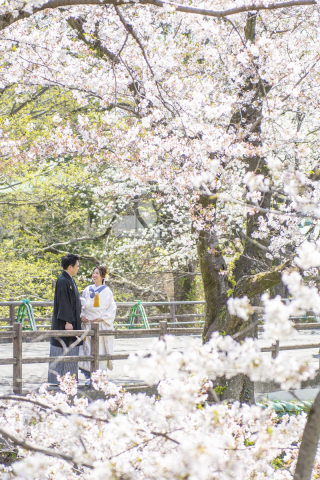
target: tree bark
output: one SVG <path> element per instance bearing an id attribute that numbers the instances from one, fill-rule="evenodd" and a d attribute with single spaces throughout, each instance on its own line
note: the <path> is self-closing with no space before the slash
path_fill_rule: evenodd
<path id="1" fill-rule="evenodd" d="M 208 341 L 213 332 L 217 331 L 223 335 L 233 335 L 240 332 L 252 323 L 256 323 L 257 314 L 253 315 L 248 322 L 229 314 L 227 308 L 227 301 L 229 296 L 238 297 L 249 296 L 252 305 L 259 305 L 260 295 L 269 288 L 278 285 L 281 281 L 281 272 L 287 264 L 281 265 L 272 269 L 271 260 L 265 257 L 269 243 L 269 239 L 259 240 L 259 242 L 250 241 L 252 233 L 258 229 L 259 216 L 267 216 L 260 212 L 253 215 L 247 214 L 245 234 L 241 236 L 243 240 L 243 251 L 240 257 L 235 263 L 233 274 L 235 282 L 234 289 L 228 281 L 228 277 L 223 273 L 227 269 L 213 225 L 206 230 L 200 232 L 198 243 L 198 249 L 206 302 L 206 314 L 203 335 L 203 342 Z M 257 72 L 253 68 L 239 94 L 239 99 L 246 99 L 232 116 L 228 129 L 234 130 L 236 134 L 241 134 L 246 142 L 252 146 L 257 147 L 262 146 L 260 141 L 263 99 L 269 87 L 261 79 L 257 80 Z M 222 397 L 248 403 L 254 403 L 254 384 L 244 375 L 239 375 L 230 380 L 220 379 L 219 385 L 226 387 Z M 266 177 L 270 176 L 265 158 L 258 156 L 242 158 L 247 166 L 246 171 Z M 246 41 L 255 42 L 256 13 L 248 13 L 246 24 L 244 30 Z M 258 206 L 269 211 L 271 203 L 271 195 L 269 191 L 262 193 Z M 200 197 L 200 209 L 216 206 L 216 197 Z M 257 326 L 245 335 L 236 337 L 238 341 L 244 340 L 245 336 L 256 337 L 257 333 Z"/>
<path id="2" fill-rule="evenodd" d="M 221 252 L 218 239 L 214 229 L 212 228 L 200 232 L 197 246 L 206 304 L 205 321 L 203 333 L 203 342 L 208 341 L 213 331 L 217 330 L 222 332 L 225 327 L 225 321 L 227 308 L 226 304 L 228 297 L 228 291 L 231 286 L 228 281 L 228 276 L 223 274 L 227 269 L 226 263 Z M 215 207 L 217 201 L 208 197 L 202 196 L 200 199 L 200 205 L 205 208 L 210 206 Z"/>
<path id="3" fill-rule="evenodd" d="M 300 448 L 295 472 L 294 476 L 294 480 L 310 480 L 311 478 L 313 467 L 319 440 L 320 430 L 320 392 L 319 392 L 311 408 L 304 431 Z"/>
<path id="4" fill-rule="evenodd" d="M 257 85 L 254 76 L 248 78 L 242 92 L 238 96 L 246 95 L 251 92 L 252 96 L 251 101 L 242 105 L 240 110 L 233 115 L 229 126 L 237 130 L 241 127 L 250 132 L 245 140 L 254 147 L 260 147 L 261 143 L 260 139 L 263 102 L 264 97 L 269 88 L 267 84 L 260 79 Z M 245 239 L 244 242 L 244 249 L 239 259 L 236 263 L 234 271 L 234 276 L 237 283 L 244 276 L 258 274 L 259 272 L 269 270 L 271 265 L 271 260 L 266 258 L 265 253 L 258 245 Z M 247 172 L 252 172 L 258 175 L 263 175 L 266 179 L 270 176 L 265 158 L 257 156 L 242 159 L 247 163 Z M 257 230 L 259 223 L 259 217 L 266 217 L 266 215 L 259 212 L 254 215 L 247 213 L 246 226 L 246 237 L 252 238 L 252 233 Z M 256 17 L 256 13 L 248 13 L 246 25 L 244 29 L 246 40 L 254 43 L 255 39 Z M 271 203 L 271 192 L 262 192 L 262 198 L 258 203 L 259 207 L 269 210 Z M 264 247 L 268 247 L 269 243 L 268 239 L 258 240 Z M 250 140 L 250 138 L 252 134 L 257 134 L 257 139 Z"/>
<path id="5" fill-rule="evenodd" d="M 206 342 L 213 331 L 220 331 L 221 333 L 233 335 L 243 324 L 242 320 L 228 315 L 226 304 L 228 296 L 241 297 L 246 295 L 256 302 L 259 300 L 258 295 L 270 287 L 278 284 L 281 280 L 281 267 L 271 270 L 271 261 L 265 258 L 265 252 L 255 243 L 244 239 L 244 248 L 239 260 L 235 261 L 234 276 L 236 284 L 233 290 L 228 282 L 227 276 L 223 275 L 223 271 L 227 269 L 226 264 L 222 256 L 217 238 L 213 227 L 207 231 L 202 231 L 199 237 L 198 250 L 207 306 L 203 337 Z M 257 85 L 255 70 L 247 79 L 239 94 L 239 99 L 246 98 L 251 92 L 251 99 L 243 103 L 233 115 L 228 128 L 240 132 L 249 132 L 245 140 L 249 144 L 257 147 L 261 146 L 260 138 L 263 100 L 267 86 L 260 80 Z M 247 170 L 267 177 L 269 173 L 265 159 L 258 156 L 242 159 L 247 165 Z M 247 41 L 254 42 L 255 38 L 256 14 L 249 12 L 244 30 Z M 252 233 L 258 228 L 258 217 L 263 215 L 259 213 L 254 215 L 247 215 L 246 228 L 246 237 L 251 238 Z M 210 197 L 200 197 L 200 208 L 216 207 L 216 199 Z M 262 196 L 259 206 L 268 209 L 270 205 L 271 196 L 269 192 L 265 192 Z M 269 240 L 259 241 L 267 248 Z M 249 138 L 251 134 L 255 135 L 254 139 Z"/>

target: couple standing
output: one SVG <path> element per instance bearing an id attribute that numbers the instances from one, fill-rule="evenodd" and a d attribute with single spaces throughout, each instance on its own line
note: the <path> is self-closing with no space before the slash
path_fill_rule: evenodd
<path id="1" fill-rule="evenodd" d="M 116 305 L 110 288 L 105 285 L 105 279 L 107 272 L 105 267 L 101 266 L 94 268 L 92 276 L 93 284 L 85 288 L 81 298 L 73 277 L 79 272 L 79 256 L 74 254 L 68 254 L 60 260 L 63 271 L 57 281 L 55 291 L 52 324 L 51 330 L 90 330 L 91 323 L 99 323 L 99 330 L 113 330 L 113 323 L 116 313 Z M 50 346 L 50 357 L 66 356 L 91 355 L 91 337 L 87 337 L 82 341 L 77 337 L 51 337 Z M 78 362 L 62 362 L 56 361 L 49 364 L 48 383 L 53 384 L 58 384 L 57 375 L 62 376 L 69 372 L 78 379 Z M 99 336 L 99 354 L 113 354 L 113 336 Z M 87 380 L 86 384 L 90 383 L 90 372 L 91 366 L 90 362 L 79 362 L 80 371 L 84 374 Z M 99 368 L 105 370 L 113 368 L 111 361 L 99 361 Z"/>

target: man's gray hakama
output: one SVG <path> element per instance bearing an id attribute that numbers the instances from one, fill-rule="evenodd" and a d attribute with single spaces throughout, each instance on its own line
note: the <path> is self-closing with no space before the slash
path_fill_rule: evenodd
<path id="1" fill-rule="evenodd" d="M 78 362 L 55 362 L 49 364 L 48 379 L 48 383 L 53 384 L 59 384 L 57 377 L 58 374 L 61 377 L 65 375 L 66 373 L 70 372 L 71 375 L 75 375 L 75 376 L 78 381 Z M 50 344 L 50 357 L 62 356 L 64 350 L 62 347 L 58 347 Z M 79 356 L 79 346 L 75 346 L 71 350 L 64 355 L 65 357 L 70 356 Z"/>

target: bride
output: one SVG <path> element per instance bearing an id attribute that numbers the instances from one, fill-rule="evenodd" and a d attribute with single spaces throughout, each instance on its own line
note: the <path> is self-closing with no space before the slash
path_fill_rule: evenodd
<path id="1" fill-rule="evenodd" d="M 99 323 L 99 330 L 114 330 L 113 323 L 115 318 L 117 306 L 114 300 L 112 292 L 109 287 L 105 284 L 105 279 L 107 272 L 106 268 L 102 266 L 98 266 L 93 271 L 92 277 L 94 284 L 85 288 L 82 295 L 81 301 L 82 305 L 81 318 L 83 330 L 90 330 L 92 323 Z M 113 350 L 114 336 L 99 336 L 99 355 L 113 354 Z M 84 374 L 87 380 L 86 384 L 90 384 L 90 378 L 91 362 L 86 361 L 84 362 L 79 362 L 80 371 Z M 86 337 L 79 351 L 79 355 L 91 355 L 91 337 Z M 99 362 L 99 368 L 103 370 L 113 370 L 112 361 L 103 360 Z"/>

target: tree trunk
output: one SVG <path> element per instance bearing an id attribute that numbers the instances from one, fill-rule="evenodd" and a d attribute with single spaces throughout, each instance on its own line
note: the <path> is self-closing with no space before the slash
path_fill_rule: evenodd
<path id="1" fill-rule="evenodd" d="M 237 111 L 233 116 L 231 120 L 230 125 L 237 130 L 241 127 L 251 132 L 245 140 L 251 145 L 255 147 L 260 147 L 261 143 L 260 138 L 263 102 L 263 98 L 270 87 L 260 79 L 257 85 L 255 78 L 249 77 L 240 95 L 247 95 L 252 91 L 252 97 L 250 102 L 242 105 L 241 111 Z M 236 282 L 244 276 L 257 274 L 262 271 L 270 270 L 271 260 L 266 258 L 265 253 L 257 244 L 246 239 L 244 242 L 244 249 L 239 259 L 236 263 L 234 271 L 234 276 Z M 270 176 L 265 158 L 257 156 L 242 159 L 247 163 L 246 172 L 252 172 L 257 175 L 263 175 L 266 179 Z M 252 233 L 258 229 L 259 223 L 259 217 L 266 217 L 266 214 L 258 212 L 253 215 L 247 213 L 246 226 L 246 237 L 252 238 Z M 248 13 L 245 31 L 246 40 L 254 43 L 255 39 L 256 13 Z M 271 202 L 271 192 L 262 192 L 261 199 L 257 204 L 262 208 L 269 209 Z M 269 239 L 263 239 L 258 242 L 266 247 L 269 245 Z M 250 135 L 257 134 L 257 139 L 250 140 Z"/>
<path id="2" fill-rule="evenodd" d="M 269 288 L 281 282 L 281 266 L 271 270 L 271 261 L 265 257 L 265 250 L 268 246 L 269 240 L 258 240 L 263 249 L 256 243 L 247 240 L 258 227 L 259 216 L 266 216 L 260 212 L 253 215 L 247 215 L 246 224 L 246 232 L 241 236 L 245 239 L 243 251 L 240 257 L 235 263 L 233 274 L 236 284 L 233 290 L 224 272 L 227 268 L 219 247 L 218 240 L 212 225 L 208 230 L 201 231 L 198 243 L 198 250 L 206 303 L 206 314 L 203 335 L 203 342 L 208 341 L 213 331 L 218 331 L 223 335 L 233 335 L 258 319 L 256 315 L 252 316 L 249 323 L 230 315 L 227 310 L 227 301 L 229 296 L 240 297 L 246 295 L 250 298 L 253 305 L 259 305 L 260 294 Z M 255 71 L 247 79 L 243 88 L 239 93 L 239 98 L 251 99 L 245 101 L 231 119 L 229 128 L 246 135 L 245 139 L 249 144 L 258 147 L 262 144 L 260 140 L 263 100 L 268 86 L 258 79 Z M 222 397 L 248 403 L 254 403 L 254 385 L 245 375 L 239 375 L 230 380 L 221 380 L 220 385 L 226 387 Z M 259 156 L 242 158 L 247 165 L 247 170 L 268 177 L 269 173 L 265 159 Z M 253 43 L 255 39 L 256 14 L 248 13 L 245 31 L 246 40 Z M 259 206 L 266 209 L 270 209 L 271 197 L 270 191 L 261 194 Z M 200 201 L 201 208 L 207 208 L 215 205 L 216 200 L 212 198 L 201 196 Z M 254 327 L 248 336 L 255 337 L 258 329 Z M 241 341 L 244 337 L 239 336 L 236 341 Z"/>
<path id="3" fill-rule="evenodd" d="M 295 472 L 294 476 L 294 480 L 310 480 L 311 478 L 313 467 L 319 440 L 320 430 L 320 392 L 319 392 L 311 408 L 304 431 L 300 448 Z"/>
<path id="4" fill-rule="evenodd" d="M 227 275 L 221 274 L 227 270 L 226 263 L 222 255 L 214 228 L 200 231 L 198 242 L 198 253 L 203 284 L 206 304 L 205 320 L 203 334 L 203 341 L 205 342 L 209 340 L 212 333 L 215 330 L 222 332 L 225 327 L 226 310 L 227 310 L 226 304 L 228 297 L 228 291 L 230 288 Z M 215 206 L 215 200 L 201 195 L 200 202 L 202 207 L 206 208 Z"/>

